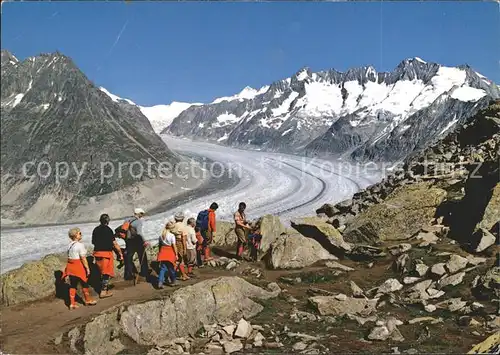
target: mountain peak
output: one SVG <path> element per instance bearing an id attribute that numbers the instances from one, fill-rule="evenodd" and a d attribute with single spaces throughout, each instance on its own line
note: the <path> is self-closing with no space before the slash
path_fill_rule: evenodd
<path id="1" fill-rule="evenodd" d="M 1 64 L 3 65 L 10 62 L 12 64 L 17 64 L 19 61 L 10 51 L 3 49 L 1 51 Z"/>

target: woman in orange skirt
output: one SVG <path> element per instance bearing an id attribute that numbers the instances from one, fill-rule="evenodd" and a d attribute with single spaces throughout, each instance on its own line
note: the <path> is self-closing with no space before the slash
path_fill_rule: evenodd
<path id="1" fill-rule="evenodd" d="M 170 232 L 174 227 L 174 223 L 170 221 L 166 223 L 166 224 L 159 239 L 159 250 L 157 260 L 160 264 L 160 270 L 158 280 L 158 288 L 162 290 L 165 279 L 165 275 L 168 271 L 170 282 L 167 284 L 170 286 L 176 286 L 176 273 L 175 266 L 177 259 L 176 236 Z"/>
<path id="2" fill-rule="evenodd" d="M 86 248 L 82 242 L 80 242 L 82 238 L 82 234 L 79 228 L 73 228 L 69 230 L 68 234 L 71 241 L 67 251 L 68 258 L 66 267 L 62 278 L 69 277 L 70 285 L 69 293 L 70 303 L 69 310 L 79 308 L 75 301 L 77 287 L 80 283 L 81 285 L 84 296 L 85 305 L 95 305 L 96 301 L 91 298 L 87 281 L 90 274 L 90 269 L 86 258 L 87 254 Z"/>
<path id="3" fill-rule="evenodd" d="M 93 230 L 92 237 L 92 243 L 94 246 L 94 251 L 93 255 L 95 258 L 95 262 L 100 271 L 101 277 L 101 281 L 100 298 L 106 298 L 114 295 L 109 290 L 109 282 L 110 278 L 114 277 L 114 257 L 113 250 L 117 253 L 119 261 L 124 259 L 120 247 L 115 239 L 114 232 L 109 226 L 110 218 L 108 214 L 102 214 L 100 217 L 100 225 Z"/>

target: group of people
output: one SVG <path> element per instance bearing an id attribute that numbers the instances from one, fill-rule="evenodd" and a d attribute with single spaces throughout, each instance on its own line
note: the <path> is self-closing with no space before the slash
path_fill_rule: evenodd
<path id="1" fill-rule="evenodd" d="M 177 279 L 184 281 L 194 277 L 193 268 L 202 267 L 205 262 L 212 260 L 210 245 L 216 236 L 216 212 L 219 206 L 215 201 L 209 208 L 200 212 L 196 218 L 190 218 L 184 223 L 185 217 L 183 213 L 179 212 L 174 215 L 173 220 L 167 220 L 160 234 L 158 242 L 159 247 L 157 258 L 159 268 L 157 288 L 162 289 L 166 285 L 173 287 L 178 284 Z M 99 298 L 107 298 L 113 295 L 109 288 L 109 281 L 115 275 L 114 268 L 114 255 L 120 263 L 117 268 L 125 267 L 125 279 L 131 279 L 136 284 L 142 280 L 146 280 L 150 274 L 148 259 L 146 253 L 146 248 L 150 246 L 143 233 L 143 220 L 146 213 L 142 208 L 136 208 L 133 216 L 126 219 L 123 224 L 114 230 L 109 227 L 110 219 L 109 214 L 101 214 L 100 223 L 92 232 L 92 242 L 94 246 L 93 257 L 100 274 L 100 287 Z M 85 246 L 81 241 L 82 234 L 79 228 L 71 228 L 68 233 L 71 241 L 67 250 L 68 261 L 63 274 L 63 279 L 69 282 L 69 309 L 79 308 L 76 302 L 77 285 L 81 285 L 85 305 L 95 305 L 96 301 L 90 295 L 88 283 L 91 271 Z M 257 260 L 257 251 L 262 237 L 258 228 L 247 220 L 245 214 L 246 204 L 242 201 L 234 214 L 235 232 L 237 237 L 236 258 L 242 259 L 246 244 L 250 247 L 250 254 L 253 261 Z M 134 263 L 134 257 L 137 253 L 141 271 L 136 271 Z M 125 242 L 125 249 L 121 248 L 116 239 L 121 237 Z"/>

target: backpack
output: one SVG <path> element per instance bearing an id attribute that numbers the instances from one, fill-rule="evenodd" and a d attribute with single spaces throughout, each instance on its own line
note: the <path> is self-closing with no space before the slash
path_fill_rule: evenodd
<path id="1" fill-rule="evenodd" d="M 200 230 L 201 231 L 206 231 L 208 230 L 209 222 L 209 211 L 207 210 L 206 210 L 199 212 L 199 213 L 196 220 L 196 228 L 197 226 Z"/>
<path id="2" fill-rule="evenodd" d="M 133 238 L 133 235 L 134 227 L 131 226 L 131 223 L 138 219 L 136 218 L 132 218 L 134 219 L 124 221 L 124 223 L 115 229 L 115 237 L 120 238 L 125 240 L 129 240 Z"/>

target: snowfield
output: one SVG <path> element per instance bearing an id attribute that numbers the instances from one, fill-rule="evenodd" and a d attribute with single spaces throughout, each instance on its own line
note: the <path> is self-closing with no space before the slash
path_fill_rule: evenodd
<path id="1" fill-rule="evenodd" d="M 255 151 L 240 150 L 202 142 L 193 142 L 189 140 L 168 137 L 164 137 L 170 148 L 180 153 L 201 155 L 228 168 L 234 176 L 240 179 L 236 186 L 190 201 L 180 201 L 177 208 L 147 217 L 143 228 L 148 240 L 155 244 L 165 220 L 172 217 L 176 211 L 184 211 L 186 215 L 195 217 L 198 212 L 208 207 L 211 202 L 215 201 L 220 205 L 216 218 L 223 220 L 230 220 L 240 201 L 247 202 L 248 217 L 253 219 L 266 214 L 279 215 L 285 224 L 289 224 L 290 219 L 297 216 L 314 215 L 316 209 L 324 203 L 337 202 L 350 197 L 353 193 L 378 181 L 382 178 L 381 172 L 373 168 L 365 170 L 345 163 Z M 2 273 L 18 267 L 27 261 L 39 259 L 45 255 L 64 251 L 69 242 L 67 231 L 74 226 L 81 227 L 84 243 L 90 246 L 92 229 L 97 225 L 99 216 L 95 215 L 96 223 L 52 226 L 4 230 L 1 234 L 1 263 Z M 110 225 L 114 230 L 122 221 L 114 219 Z M 131 213 L 135 206 L 130 205 Z M 26 249 L 26 245 L 33 246 Z"/>

